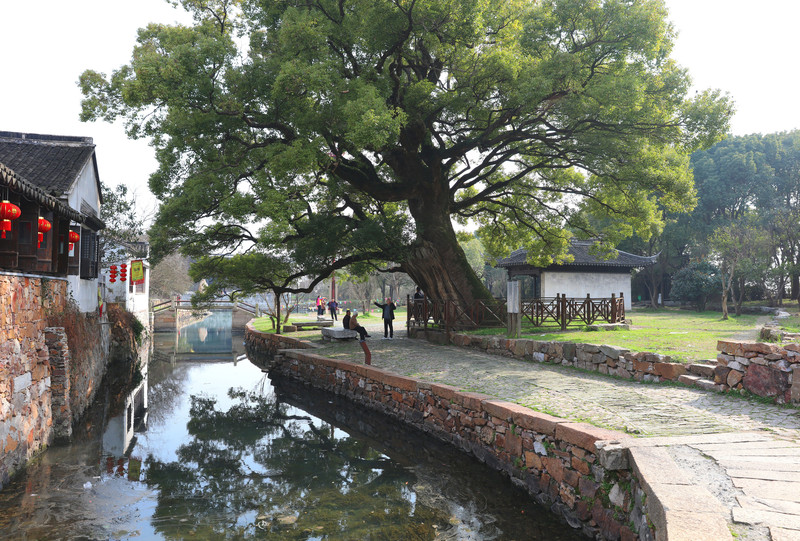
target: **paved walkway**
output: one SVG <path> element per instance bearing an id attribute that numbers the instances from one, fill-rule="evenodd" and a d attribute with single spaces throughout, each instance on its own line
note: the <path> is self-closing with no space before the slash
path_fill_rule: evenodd
<path id="1" fill-rule="evenodd" d="M 368 327 L 373 366 L 432 382 L 442 383 L 500 398 L 557 416 L 629 433 L 637 437 L 637 446 L 666 449 L 692 484 L 704 486 L 719 499 L 728 522 L 738 541 L 772 541 L 800 540 L 800 410 L 671 384 L 648 384 L 626 381 L 564 367 L 531 363 L 472 350 L 407 339 L 404 330 L 397 332 L 394 340 L 381 340 L 382 328 Z M 363 354 L 357 342 L 330 344 L 325 354 L 332 357 L 363 361 Z"/>

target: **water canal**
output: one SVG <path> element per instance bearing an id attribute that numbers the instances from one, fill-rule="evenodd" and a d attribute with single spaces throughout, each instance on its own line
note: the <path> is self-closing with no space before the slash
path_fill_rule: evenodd
<path id="1" fill-rule="evenodd" d="M 576 540 L 581 538 L 500 475 L 447 446 L 430 440 L 379 414 L 358 409 L 349 402 L 281 380 L 273 381 L 243 357 L 242 337 L 231 333 L 225 314 L 220 314 L 175 333 L 157 333 L 147 375 L 147 413 L 110 412 L 102 400 L 78 427 L 72 445 L 52 447 L 0 492 L 0 539 L 239 539 L 260 538 L 294 540 Z"/>

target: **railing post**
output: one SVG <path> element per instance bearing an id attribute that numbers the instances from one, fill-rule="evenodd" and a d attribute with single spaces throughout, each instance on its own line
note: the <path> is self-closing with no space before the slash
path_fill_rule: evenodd
<path id="1" fill-rule="evenodd" d="M 559 302 L 557 303 L 560 317 L 560 326 L 562 331 L 566 330 L 567 324 L 567 305 L 566 294 L 561 294 L 559 298 Z"/>
<path id="2" fill-rule="evenodd" d="M 614 293 L 612 293 L 611 300 L 611 315 L 610 319 L 611 319 L 610 323 L 617 323 L 617 306 L 616 297 Z"/>

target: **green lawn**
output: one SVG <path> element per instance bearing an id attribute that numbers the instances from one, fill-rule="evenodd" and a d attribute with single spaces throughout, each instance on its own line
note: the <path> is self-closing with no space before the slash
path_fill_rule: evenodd
<path id="1" fill-rule="evenodd" d="M 691 362 L 716 358 L 716 345 L 718 340 L 734 340 L 749 332 L 748 339 L 755 339 L 758 316 L 754 315 L 730 316 L 727 321 L 723 321 L 719 312 L 699 312 L 669 308 L 656 310 L 652 309 L 636 309 L 627 311 L 627 316 L 633 325 L 630 331 L 586 331 L 585 328 L 561 332 L 550 330 L 527 328 L 523 327 L 523 338 L 527 338 L 545 341 L 559 341 L 581 343 L 606 344 L 621 347 L 635 351 L 647 351 L 671 356 L 675 361 Z M 490 332 L 484 330 L 480 334 L 496 334 L 498 331 Z"/>
<path id="2" fill-rule="evenodd" d="M 269 317 L 262 317 L 254 319 L 253 325 L 256 330 L 268 333 L 273 333 L 276 331 L 272 327 L 272 323 Z M 285 324 L 290 324 L 296 321 L 304 322 L 316 320 L 316 312 L 305 312 L 301 314 L 293 313 Z M 292 337 L 302 338 L 307 337 L 320 337 L 320 329 L 311 329 L 304 331 L 289 333 Z M 360 322 L 369 321 L 373 321 L 381 316 L 379 315 L 377 309 L 369 314 L 365 314 L 359 313 L 358 318 Z M 338 320 L 334 322 L 334 326 L 341 326 L 341 319 L 344 315 L 343 311 L 338 314 Z M 326 311 L 325 318 L 330 320 L 330 313 Z M 396 314 L 400 311 L 395 311 Z M 402 318 L 404 321 L 405 315 Z"/>

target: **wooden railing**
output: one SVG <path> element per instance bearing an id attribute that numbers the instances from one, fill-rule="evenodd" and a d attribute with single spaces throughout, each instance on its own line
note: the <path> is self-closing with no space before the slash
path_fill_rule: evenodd
<path id="1" fill-rule="evenodd" d="M 257 306 L 244 302 L 238 301 L 234 302 L 221 300 L 205 302 L 200 309 L 237 309 L 247 312 L 256 316 L 260 314 L 260 310 Z M 167 309 L 178 310 L 194 310 L 190 299 L 176 299 L 151 304 L 151 312 L 156 313 Z"/>
<path id="2" fill-rule="evenodd" d="M 522 315 L 535 327 L 558 327 L 563 330 L 570 326 L 583 325 L 591 325 L 600 321 L 607 323 L 619 323 L 624 321 L 625 317 L 624 296 L 616 297 L 613 293 L 611 298 L 592 298 L 588 295 L 585 299 L 575 298 L 568 298 L 564 295 L 551 298 L 542 298 L 523 300 L 522 305 Z"/>
<path id="3" fill-rule="evenodd" d="M 619 323 L 625 320 L 624 296 L 617 297 L 612 294 L 611 298 L 591 298 L 588 294 L 585 299 L 568 298 L 564 295 L 551 298 L 537 298 L 522 301 L 522 316 L 534 326 L 542 328 L 555 327 L 565 330 L 568 326 L 590 325 L 600 321 L 608 323 Z M 486 327 L 505 327 L 507 319 L 506 305 L 504 300 L 484 301 L 480 300 L 468 305 L 452 300 L 414 299 L 408 296 L 407 327 L 417 327 L 447 330 Z"/>
<path id="4" fill-rule="evenodd" d="M 461 301 L 449 300 L 413 299 L 409 296 L 407 300 L 407 327 L 417 327 L 439 329 L 465 329 L 481 327 L 506 327 L 506 311 L 505 300 L 478 300 L 466 306 Z"/>

